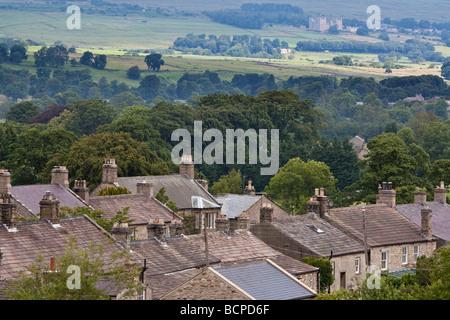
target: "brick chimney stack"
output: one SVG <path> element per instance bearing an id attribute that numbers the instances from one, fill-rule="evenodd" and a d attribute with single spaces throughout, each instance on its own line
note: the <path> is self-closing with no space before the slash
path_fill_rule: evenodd
<path id="1" fill-rule="evenodd" d="M 75 180 L 74 185 L 73 191 L 82 199 L 87 203 L 89 203 L 89 188 L 87 188 L 86 180 Z"/>
<path id="2" fill-rule="evenodd" d="M 9 173 L 7 169 L 0 169 L 0 194 L 11 194 L 12 189 L 11 182 L 11 174 Z"/>
<path id="3" fill-rule="evenodd" d="M 426 204 L 427 200 L 427 193 L 424 191 L 415 191 L 414 194 L 414 203 L 417 203 Z"/>
<path id="4" fill-rule="evenodd" d="M 152 221 L 147 225 L 148 237 L 150 239 L 155 238 L 161 242 L 165 242 L 166 238 L 166 226 L 164 222 L 156 219 Z"/>
<path id="5" fill-rule="evenodd" d="M 102 183 L 107 184 L 117 184 L 118 180 L 118 168 L 115 162 L 115 158 L 106 158 L 104 163 L 102 167 Z"/>
<path id="6" fill-rule="evenodd" d="M 131 233 L 132 229 L 128 228 L 128 223 L 124 223 L 114 222 L 113 226 L 111 229 L 111 233 L 117 240 L 117 241 L 121 242 L 127 246 L 128 247 L 131 241 Z"/>
<path id="7" fill-rule="evenodd" d="M 153 184 L 152 184 L 148 182 L 145 179 L 141 182 L 137 183 L 137 193 L 146 195 L 151 198 L 154 194 Z"/>
<path id="8" fill-rule="evenodd" d="M 444 181 L 441 181 L 439 187 L 434 189 L 434 201 L 438 201 L 444 204 L 446 204 L 446 202 L 447 190 L 446 192 Z"/>
<path id="9" fill-rule="evenodd" d="M 10 230 L 15 230 L 16 228 L 17 217 L 16 210 L 16 206 L 12 201 L 11 195 L 9 194 L 0 194 L 0 223 L 6 225 L 9 231 Z"/>
<path id="10" fill-rule="evenodd" d="M 270 204 L 264 203 L 263 203 L 260 209 L 260 223 L 271 223 L 273 220 L 273 209 Z"/>
<path id="11" fill-rule="evenodd" d="M 428 207 L 427 206 L 421 209 L 421 232 L 426 238 L 431 239 L 432 237 L 432 210 Z"/>
<path id="12" fill-rule="evenodd" d="M 226 216 L 220 215 L 215 220 L 216 231 L 219 231 L 227 233 L 230 231 L 230 222 L 227 218 Z"/>
<path id="13" fill-rule="evenodd" d="M 395 209 L 396 205 L 396 192 L 393 188 L 393 186 L 392 182 L 383 182 L 381 187 L 380 185 L 378 189 L 378 194 L 376 197 L 376 204 L 387 204 Z"/>
<path id="14" fill-rule="evenodd" d="M 48 220 L 53 224 L 59 224 L 60 222 L 59 211 L 59 205 L 60 203 L 58 199 L 50 192 L 46 192 L 46 194 L 41 198 L 43 199 L 39 202 L 40 208 L 40 220 Z"/>
<path id="15" fill-rule="evenodd" d="M 69 183 L 68 179 L 69 177 L 69 172 L 65 166 L 55 166 L 52 170 L 51 184 L 59 184 L 66 188 L 69 188 Z"/>
<path id="16" fill-rule="evenodd" d="M 179 165 L 179 171 L 180 175 L 184 175 L 184 174 L 188 175 L 191 179 L 194 179 L 194 164 L 192 160 L 192 155 L 188 154 L 190 155 L 182 155 L 180 164 Z"/>

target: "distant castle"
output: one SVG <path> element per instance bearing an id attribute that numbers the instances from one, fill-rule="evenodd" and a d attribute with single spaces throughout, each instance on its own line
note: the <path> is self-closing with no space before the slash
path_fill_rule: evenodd
<path id="1" fill-rule="evenodd" d="M 326 17 L 319 17 L 315 18 L 310 16 L 309 21 L 309 29 L 323 32 L 327 31 L 333 26 L 337 26 L 338 31 L 343 29 L 343 27 L 342 18 L 332 18 L 328 23 Z"/>

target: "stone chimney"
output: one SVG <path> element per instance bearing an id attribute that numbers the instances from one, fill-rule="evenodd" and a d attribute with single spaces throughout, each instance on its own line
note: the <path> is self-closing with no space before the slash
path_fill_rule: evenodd
<path id="1" fill-rule="evenodd" d="M 75 180 L 74 185 L 73 191 L 82 199 L 87 203 L 89 203 L 89 188 L 87 188 L 86 180 Z"/>
<path id="2" fill-rule="evenodd" d="M 432 237 L 432 210 L 428 207 L 427 206 L 421 209 L 421 232 L 426 238 L 431 239 Z"/>
<path id="3" fill-rule="evenodd" d="M 16 206 L 12 201 L 12 199 L 10 194 L 0 194 L 0 223 L 6 225 L 9 231 L 10 230 L 14 230 L 16 227 L 17 217 L 16 210 Z"/>
<path id="4" fill-rule="evenodd" d="M 446 204 L 446 200 L 447 192 L 445 188 L 444 181 L 441 181 L 439 187 L 434 189 L 434 201 L 438 201 L 444 204 Z"/>
<path id="5" fill-rule="evenodd" d="M 142 182 L 137 183 L 136 188 L 137 186 L 137 193 L 145 195 L 149 197 L 153 197 L 154 193 L 153 190 L 154 192 L 153 184 L 152 184 L 144 179 Z"/>
<path id="6" fill-rule="evenodd" d="M 183 234 L 184 230 L 184 226 L 183 225 L 180 221 L 173 219 L 169 225 L 169 232 L 170 236 L 174 236 Z"/>
<path id="7" fill-rule="evenodd" d="M 51 184 L 59 184 L 66 188 L 69 188 L 69 183 L 68 179 L 69 177 L 69 172 L 65 166 L 55 166 L 52 170 Z"/>
<path id="8" fill-rule="evenodd" d="M 40 220 L 48 220 L 53 224 L 59 224 L 60 220 L 59 213 L 59 200 L 49 191 L 41 198 L 43 199 L 39 202 L 40 208 Z"/>
<path id="9" fill-rule="evenodd" d="M 250 226 L 250 220 L 246 213 L 247 212 L 244 212 L 236 218 L 236 229 L 240 229 L 249 230 Z"/>
<path id="10" fill-rule="evenodd" d="M 426 204 L 427 198 L 427 193 L 424 191 L 415 191 L 414 194 L 414 203 L 417 203 Z"/>
<path id="11" fill-rule="evenodd" d="M 230 231 L 230 223 L 229 219 L 226 218 L 228 217 L 221 215 L 219 215 L 216 219 L 215 221 L 216 231 L 219 231 L 227 233 Z"/>
<path id="12" fill-rule="evenodd" d="M 102 183 L 107 184 L 117 184 L 118 180 L 118 168 L 115 162 L 115 158 L 106 158 L 104 163 L 102 167 Z"/>
<path id="13" fill-rule="evenodd" d="M 396 192 L 393 188 L 393 186 L 392 182 L 383 182 L 381 187 L 380 185 L 378 189 L 378 194 L 376 197 L 376 204 L 387 204 L 395 209 L 396 205 Z"/>
<path id="14" fill-rule="evenodd" d="M 131 241 L 131 234 L 132 230 L 128 227 L 128 223 L 124 223 L 114 222 L 113 226 L 111 229 L 111 233 L 117 240 L 117 241 L 121 242 L 127 246 L 128 247 Z"/>
<path id="15" fill-rule="evenodd" d="M 270 204 L 265 203 L 264 202 L 260 208 L 260 223 L 271 223 L 273 220 L 273 209 Z"/>
<path id="16" fill-rule="evenodd" d="M 324 188 L 317 188 L 316 187 L 314 196 L 309 199 L 311 200 L 307 202 L 307 213 L 314 213 L 318 215 L 318 216 L 322 218 L 326 215 L 328 214 L 329 208 L 329 200 L 328 196 L 325 195 L 325 191 Z"/>
<path id="17" fill-rule="evenodd" d="M 152 221 L 147 225 L 148 237 L 150 239 L 155 238 L 161 242 L 165 242 L 166 238 L 166 226 L 164 222 L 165 221 L 160 221 L 156 219 Z"/>
<path id="18" fill-rule="evenodd" d="M 197 183 L 201 184 L 199 185 L 202 186 L 207 192 L 208 190 L 208 181 L 203 179 L 196 179 Z"/>
<path id="19" fill-rule="evenodd" d="M 0 194 L 11 194 L 12 187 L 11 186 L 11 175 L 8 171 L 7 169 L 0 169 Z"/>
<path id="20" fill-rule="evenodd" d="M 179 171 L 180 175 L 184 175 L 184 174 L 188 175 L 191 179 L 194 179 L 194 164 L 192 160 L 192 155 L 188 154 L 190 155 L 182 155 L 180 164 L 179 165 Z"/>
<path id="21" fill-rule="evenodd" d="M 256 194 L 254 186 L 252 186 L 252 180 L 248 180 L 248 184 L 244 189 L 244 194 L 249 195 L 254 195 Z"/>

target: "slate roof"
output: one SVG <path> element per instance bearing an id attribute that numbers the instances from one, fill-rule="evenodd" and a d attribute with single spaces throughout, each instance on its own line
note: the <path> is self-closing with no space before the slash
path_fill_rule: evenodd
<path id="1" fill-rule="evenodd" d="M 154 239 L 150 239 L 131 242 L 130 246 L 132 250 L 147 260 L 148 269 L 146 272 L 147 282 L 152 290 L 153 299 L 159 298 L 162 294 L 198 274 L 198 268 L 206 266 L 204 235 L 196 235 L 169 237 L 164 244 Z M 269 258 L 291 274 L 296 275 L 307 272 L 315 272 L 319 269 L 284 255 L 270 247 L 251 233 L 245 230 L 237 230 L 229 235 L 219 231 L 208 233 L 209 263 L 224 266 L 234 265 L 249 262 L 259 261 Z"/>
<path id="2" fill-rule="evenodd" d="M 223 267 L 212 267 L 216 271 L 257 300 L 289 300 L 311 298 L 316 295 L 309 290 L 297 280 L 288 275 L 267 261 L 257 263 L 245 264 Z"/>
<path id="3" fill-rule="evenodd" d="M 136 184 L 143 181 L 144 179 L 148 182 L 153 184 L 155 194 L 163 187 L 165 188 L 167 196 L 173 201 L 174 201 L 179 209 L 189 209 L 198 207 L 198 205 L 193 203 L 193 197 L 199 197 L 205 200 L 202 205 L 205 209 L 206 207 L 213 208 L 219 208 L 220 206 L 211 194 L 208 192 L 195 181 L 186 175 L 175 174 L 173 175 L 148 176 L 118 177 L 118 184 L 125 187 L 133 193 L 133 194 L 137 192 L 136 188 Z"/>
<path id="4" fill-rule="evenodd" d="M 237 217 L 242 214 L 242 212 L 248 209 L 263 197 L 259 195 L 254 196 L 250 195 L 230 194 L 224 194 L 222 195 L 218 195 L 215 197 L 216 201 L 222 205 L 221 214 L 225 216 L 229 219 L 233 219 Z"/>
<path id="5" fill-rule="evenodd" d="M 366 232 L 368 245 L 372 247 L 390 245 L 423 242 L 429 241 L 425 237 L 421 235 L 421 228 L 400 214 L 393 208 L 385 204 L 376 204 L 374 205 L 366 205 Z M 330 214 L 324 218 L 335 226 L 347 232 L 362 241 L 364 240 L 363 223 L 362 206 L 353 206 L 355 207 L 335 208 L 330 210 Z"/>
<path id="6" fill-rule="evenodd" d="M 78 245 L 82 248 L 87 249 L 89 243 L 105 244 L 105 259 L 108 261 L 111 254 L 115 251 L 123 249 L 121 245 L 115 242 L 111 242 L 111 236 L 107 233 L 87 216 L 75 216 L 77 217 L 63 218 L 60 219 L 60 227 L 57 228 L 45 220 L 41 220 L 29 222 L 21 222 L 17 223 L 17 232 L 10 232 L 2 225 L 0 225 L 0 242 L 1 252 L 3 253 L 0 270 L 0 280 L 16 278 L 19 270 L 24 270 L 37 259 L 39 255 L 50 262 L 50 258 L 65 254 L 65 249 L 66 241 L 69 236 L 75 236 Z"/>
<path id="7" fill-rule="evenodd" d="M 171 221 L 174 219 L 181 221 L 182 219 L 170 209 L 154 198 L 152 198 L 142 194 L 122 194 L 124 195 L 101 196 L 91 197 L 89 204 L 94 208 L 105 212 L 105 218 L 109 220 L 115 217 L 117 211 L 121 211 L 128 206 L 129 210 L 127 216 L 134 221 L 130 224 L 146 224 L 150 221 L 157 219 L 161 221 Z"/>
<path id="8" fill-rule="evenodd" d="M 330 256 L 332 250 L 334 256 L 349 254 L 354 253 L 364 252 L 363 244 L 349 236 L 323 219 L 318 218 L 313 214 L 304 214 L 306 215 L 293 216 L 282 218 L 275 218 L 271 224 L 276 227 L 288 236 L 314 252 L 319 256 Z"/>
<path id="9" fill-rule="evenodd" d="M 432 211 L 432 231 L 433 235 L 447 241 L 450 241 L 450 206 L 446 204 L 436 201 L 435 201 L 425 203 Z M 421 209 L 425 206 L 420 203 L 411 203 L 409 204 L 402 204 L 396 206 L 396 210 L 405 217 L 420 227 L 421 223 Z"/>
<path id="10" fill-rule="evenodd" d="M 39 213 L 40 210 L 39 203 L 42 199 L 42 196 L 46 194 L 47 191 L 50 191 L 60 202 L 60 206 L 66 206 L 72 208 L 74 208 L 78 206 L 82 207 L 86 207 L 89 205 L 79 197 L 71 190 L 65 188 L 59 184 L 38 184 L 34 185 L 27 185 L 13 186 L 11 193 L 14 199 L 22 204 L 35 215 Z"/>

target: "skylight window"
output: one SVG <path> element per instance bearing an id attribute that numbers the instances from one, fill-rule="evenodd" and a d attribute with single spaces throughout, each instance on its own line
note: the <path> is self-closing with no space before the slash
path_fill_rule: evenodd
<path id="1" fill-rule="evenodd" d="M 325 232 L 319 228 L 315 227 L 317 226 L 311 225 L 307 225 L 309 228 L 317 233 L 321 234 Z"/>

